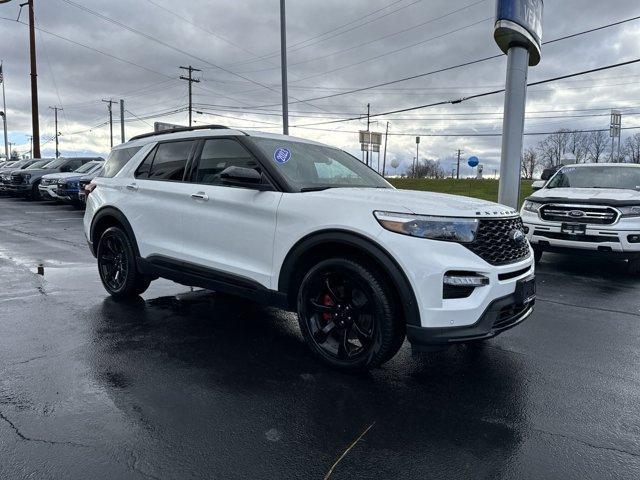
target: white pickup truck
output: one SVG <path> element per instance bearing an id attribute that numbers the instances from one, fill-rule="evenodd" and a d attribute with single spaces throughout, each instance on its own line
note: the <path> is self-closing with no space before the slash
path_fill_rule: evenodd
<path id="1" fill-rule="evenodd" d="M 525 200 L 522 209 L 522 216 L 527 236 L 534 250 L 536 261 L 540 260 L 545 251 L 575 252 L 617 256 L 628 260 L 630 273 L 640 273 L 640 165 L 630 164 L 580 164 L 565 166 L 556 171 L 544 171 L 543 180 L 549 180 Z"/>

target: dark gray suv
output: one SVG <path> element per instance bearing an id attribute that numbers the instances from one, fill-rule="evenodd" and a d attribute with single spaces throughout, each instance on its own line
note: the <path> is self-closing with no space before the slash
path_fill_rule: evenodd
<path id="1" fill-rule="evenodd" d="M 89 162 L 102 159 L 95 157 L 73 157 L 69 158 L 63 157 L 52 160 L 43 165 L 39 163 L 34 164 L 23 170 L 11 171 L 11 183 L 7 186 L 10 193 L 29 197 L 36 200 L 41 198 L 38 187 L 43 176 L 47 174 L 65 172 L 73 172 L 81 166 Z"/>

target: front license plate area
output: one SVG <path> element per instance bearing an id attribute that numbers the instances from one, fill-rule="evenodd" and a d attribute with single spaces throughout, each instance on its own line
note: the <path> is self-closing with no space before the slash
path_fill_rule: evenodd
<path id="1" fill-rule="evenodd" d="M 516 303 L 519 305 L 523 305 L 535 299 L 536 297 L 536 287 L 535 276 L 531 276 L 517 282 L 515 291 Z"/>
<path id="2" fill-rule="evenodd" d="M 573 235 L 586 235 L 586 225 L 584 224 L 567 223 L 563 223 L 561 227 L 561 232 L 566 234 Z"/>

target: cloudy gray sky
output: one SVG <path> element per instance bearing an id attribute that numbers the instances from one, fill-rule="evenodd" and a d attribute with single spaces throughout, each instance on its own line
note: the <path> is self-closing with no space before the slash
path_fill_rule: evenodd
<path id="1" fill-rule="evenodd" d="M 154 120 L 185 124 L 186 111 L 160 116 L 187 106 L 187 84 L 179 79 L 181 64 L 201 68 L 194 90 L 197 123 L 214 123 L 279 132 L 279 0 L 108 0 L 35 0 L 43 156 L 53 154 L 53 113 L 48 106 L 63 106 L 60 122 L 62 154 L 98 153 L 106 156 L 110 147 L 105 98 L 126 99 L 127 136 L 148 131 Z M 491 36 L 496 0 L 291 0 L 287 2 L 291 102 L 324 96 L 434 70 L 500 53 Z M 372 129 L 382 130 L 390 122 L 388 157 L 409 165 L 415 153 L 414 134 L 455 135 L 422 138 L 420 156 L 441 160 L 448 169 L 456 148 L 480 157 L 490 175 L 499 163 L 500 137 L 473 137 L 468 134 L 501 132 L 502 94 L 459 104 L 376 118 Z M 564 128 L 587 129 L 608 127 L 608 110 L 622 108 L 624 127 L 640 126 L 640 66 L 638 64 L 528 89 L 526 131 L 543 132 Z M 290 105 L 292 126 L 345 118 L 364 113 L 369 102 L 373 113 L 466 96 L 504 86 L 506 57 L 368 91 Z M 530 70 L 530 81 L 534 81 L 640 57 L 640 20 L 543 47 L 543 62 Z M 0 5 L 0 57 L 4 60 L 10 138 L 21 152 L 29 149 L 28 135 L 31 128 L 27 26 L 17 23 L 19 0 Z M 546 0 L 544 16 L 544 41 L 640 15 L 638 0 Z M 358 154 L 357 131 L 367 124 L 361 120 L 320 126 L 291 128 L 292 134 L 329 143 Z M 527 136 L 525 146 L 535 144 L 541 137 Z"/>

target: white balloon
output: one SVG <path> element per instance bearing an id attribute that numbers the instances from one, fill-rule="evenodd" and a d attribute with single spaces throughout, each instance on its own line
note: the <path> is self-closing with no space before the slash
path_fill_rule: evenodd
<path id="1" fill-rule="evenodd" d="M 393 159 L 391 163 L 391 166 L 395 169 L 396 167 L 397 169 L 399 165 L 399 161 L 397 159 Z"/>

